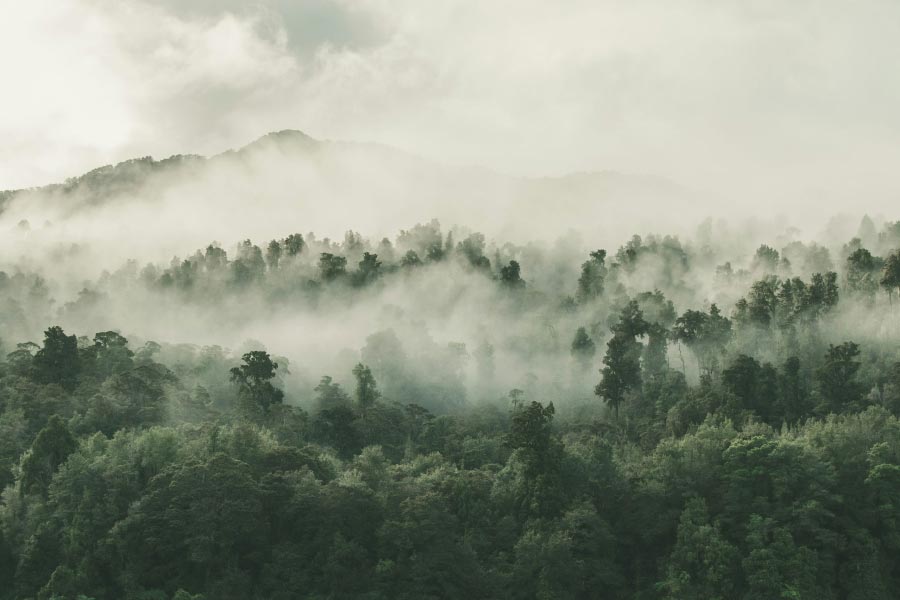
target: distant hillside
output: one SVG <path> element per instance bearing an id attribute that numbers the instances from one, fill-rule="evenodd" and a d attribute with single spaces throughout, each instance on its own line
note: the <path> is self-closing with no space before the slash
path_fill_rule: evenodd
<path id="1" fill-rule="evenodd" d="M 109 206 L 120 207 L 133 203 L 173 202 L 179 206 L 199 208 L 206 212 L 228 209 L 249 213 L 258 208 L 266 217 L 275 210 L 285 219 L 312 226 L 328 227 L 321 213 L 338 209 L 359 219 L 341 222 L 396 226 L 433 218 L 474 224 L 489 223 L 498 233 L 504 229 L 522 231 L 582 225 L 601 208 L 615 208 L 616 215 L 657 213 L 677 200 L 683 208 L 691 195 L 672 182 L 659 178 L 605 171 L 578 173 L 557 177 L 532 178 L 504 175 L 483 168 L 446 166 L 381 144 L 317 140 L 300 131 L 286 130 L 268 134 L 243 147 L 213 156 L 177 155 L 161 160 L 145 157 L 105 166 L 61 183 L 35 188 L 0 192 L 0 213 L 6 213 L 15 204 L 14 214 L 2 215 L 11 219 L 65 221 L 82 212 Z"/>
<path id="2" fill-rule="evenodd" d="M 106 165 L 92 170 L 80 176 L 67 179 L 64 183 L 19 190 L 0 191 L 0 211 L 15 197 L 21 195 L 54 195 L 62 198 L 77 196 L 85 199 L 92 204 L 98 204 L 115 197 L 123 196 L 145 187 L 157 175 L 197 166 L 205 161 L 205 157 L 194 155 L 175 155 L 161 160 L 156 160 L 149 156 L 132 159 L 113 165 Z"/>

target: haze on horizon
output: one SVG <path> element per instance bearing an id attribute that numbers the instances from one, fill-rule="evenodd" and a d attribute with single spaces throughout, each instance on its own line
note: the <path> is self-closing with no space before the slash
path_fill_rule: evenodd
<path id="1" fill-rule="evenodd" d="M 565 0 L 155 0 L 6 0 L 0 23 L 0 508 L 0 600 L 545 600 L 687 600 L 699 598 L 897 600 L 900 583 L 900 137 L 900 2 L 896 0 Z"/>
<path id="2" fill-rule="evenodd" d="M 317 138 L 380 143 L 450 165 L 477 165 L 509 174 L 539 176 L 585 171 L 612 171 L 659 176 L 718 197 L 724 216 L 736 204 L 833 213 L 850 207 L 860 211 L 886 211 L 900 196 L 895 167 L 900 159 L 900 80 L 891 76 L 900 60 L 900 4 L 884 1 L 841 2 L 705 1 L 571 2 L 563 9 L 540 2 L 493 3 L 322 0 L 194 1 L 37 0 L 6 6 L 7 17 L 0 25 L 0 61 L 5 89 L 0 106 L 0 190 L 56 183 L 99 166 L 139 156 L 193 153 L 210 155 L 243 145 L 269 131 L 298 128 Z"/>

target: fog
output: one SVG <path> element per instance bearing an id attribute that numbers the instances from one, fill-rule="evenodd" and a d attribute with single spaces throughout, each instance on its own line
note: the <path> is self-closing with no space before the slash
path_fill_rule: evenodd
<path id="1" fill-rule="evenodd" d="M 56 182 L 98 166 L 144 155 L 213 154 L 240 146 L 268 131 L 299 128 L 317 138 L 380 143 L 455 166 L 482 166 L 516 176 L 552 176 L 601 170 L 658 176 L 714 195 L 728 210 L 751 203 L 763 210 L 824 207 L 836 213 L 848 202 L 864 202 L 866 211 L 884 210 L 896 202 L 900 85 L 889 76 L 898 60 L 899 6 L 887 1 L 754 2 L 576 1 L 561 7 L 538 2 L 438 3 L 333 0 L 228 2 L 41 0 L 10 6 L 0 29 L 5 93 L 0 114 L 0 188 L 19 188 Z"/>
<path id="2" fill-rule="evenodd" d="M 811 278 L 816 273 L 838 271 L 843 287 L 851 238 L 883 256 L 897 243 L 894 223 L 879 216 L 815 214 L 801 220 L 721 208 L 714 199 L 661 178 L 598 171 L 554 178 L 513 177 L 488 170 L 448 166 L 381 145 L 317 140 L 297 131 L 282 131 L 213 157 L 182 156 L 160 161 L 147 158 L 98 169 L 66 183 L 7 194 L 2 212 L 6 313 L 0 336 L 8 353 L 20 341 L 40 341 L 43 329 L 53 323 L 84 337 L 106 329 L 120 331 L 135 348 L 150 340 L 163 344 L 162 360 L 193 363 L 212 351 L 232 363 L 247 349 L 264 348 L 279 358 L 289 402 L 309 406 L 319 379 L 328 374 L 350 388 L 353 364 L 369 363 L 391 399 L 416 402 L 440 412 L 494 400 L 517 388 L 534 397 L 552 397 L 564 410 L 590 401 L 598 376 L 596 364 L 627 299 L 659 291 L 677 314 L 717 306 L 737 320 L 736 303 L 766 276 Z M 813 335 L 813 348 L 851 336 L 880 346 L 898 335 L 886 294 L 866 300 L 846 289 L 848 296 Z M 580 297 L 579 278 L 591 251 L 607 251 L 602 292 L 593 297 Z M 733 347 L 777 362 L 789 344 L 769 345 L 764 334 L 747 334 Z M 667 361 L 695 383 L 701 374 L 698 357 L 676 344 L 670 344 Z M 569 350 L 579 327 L 585 327 L 598 350 L 590 365 L 580 364 Z M 335 278 L 323 272 L 322 252 L 347 259 Z M 509 288 L 501 270 L 515 259 L 523 282 Z M 372 275 L 363 277 L 363 252 L 376 253 L 381 264 Z M 285 237 L 302 233 L 303 250 L 288 258 Z M 769 265 L 757 253 L 764 243 L 780 256 Z M 269 256 L 274 239 L 283 258 Z M 416 252 L 416 264 L 408 262 L 407 251 Z"/>
<path id="3" fill-rule="evenodd" d="M 0 600 L 175 600 L 457 598 L 889 598 L 900 586 L 900 112 L 900 3 L 895 0 L 516 0 L 8 0 L 0 14 Z"/>
<path id="4" fill-rule="evenodd" d="M 586 327 L 601 354 L 612 320 L 631 297 L 660 290 L 678 313 L 717 304 L 729 316 L 754 283 L 768 275 L 804 278 L 831 271 L 846 279 L 846 245 L 856 236 L 878 257 L 891 253 L 896 201 L 900 86 L 883 74 L 897 62 L 897 6 L 869 0 L 851 10 L 842 3 L 573 2 L 564 11 L 536 2 L 465 5 L 454 0 L 425 6 L 415 2 L 165 2 L 67 0 L 18 4 L 0 26 L 1 62 L 9 92 L 0 104 L 0 214 L 0 267 L 11 277 L 1 335 L 6 352 L 56 322 L 81 336 L 112 329 L 140 342 L 222 347 L 235 359 L 243 348 L 262 345 L 291 363 L 285 383 L 301 401 L 325 373 L 344 379 L 374 341 L 396 339 L 424 386 L 439 386 L 428 376 L 445 377 L 456 400 L 479 400 L 516 388 L 589 397 L 598 374 L 575 370 L 568 349 L 577 328 Z M 897 332 L 863 305 L 848 301 L 834 313 L 822 339 L 836 339 L 854 323 L 872 340 L 892 339 Z M 605 249 L 610 276 L 603 293 L 590 301 L 576 297 L 582 265 L 596 249 Z M 300 233 L 307 245 L 286 271 L 263 259 L 270 241 Z M 318 262 L 323 252 L 347 258 L 346 273 L 328 283 Z M 366 250 L 383 262 L 377 281 L 358 283 L 357 266 Z M 765 243 L 787 259 L 767 271 L 753 255 Z M 525 286 L 504 289 L 501 270 L 515 259 Z M 228 253 L 221 270 L 204 262 L 210 244 Z M 258 265 L 250 286 L 234 283 L 243 263 Z M 476 353 L 492 346 L 494 367 L 480 366 Z M 441 257 L 427 259 L 433 247 L 416 236 L 437 236 Z M 422 267 L 402 263 L 406 250 L 415 250 Z M 644 245 L 626 246 L 638 234 Z"/>

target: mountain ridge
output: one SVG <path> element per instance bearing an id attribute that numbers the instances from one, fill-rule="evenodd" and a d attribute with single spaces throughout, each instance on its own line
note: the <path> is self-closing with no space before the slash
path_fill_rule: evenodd
<path id="1" fill-rule="evenodd" d="M 532 176 L 502 173 L 481 165 L 447 165 L 392 146 L 375 142 L 317 139 L 298 129 L 285 129 L 267 133 L 242 146 L 206 156 L 198 154 L 176 154 L 157 160 L 150 154 L 96 167 L 80 175 L 69 177 L 61 182 L 53 182 L 36 186 L 0 190 L 0 212 L 8 199 L 17 194 L 34 192 L 55 191 L 70 193 L 85 185 L 92 187 L 101 182 L 106 183 L 111 179 L 118 178 L 132 179 L 139 175 L 147 176 L 163 170 L 206 163 L 231 157 L 240 157 L 261 150 L 302 150 L 306 152 L 317 152 L 329 149 L 352 148 L 359 150 L 369 149 L 392 154 L 443 169 L 470 172 L 477 172 L 495 177 L 541 183 L 564 182 L 595 182 L 600 179 L 653 181 L 656 185 L 682 187 L 670 179 L 654 175 L 627 173 L 610 169 L 573 171 L 555 175 Z"/>
<path id="2" fill-rule="evenodd" d="M 0 216 L 13 227 L 19 222 L 47 223 L 82 231 L 109 217 L 120 222 L 170 219 L 174 228 L 210 228 L 210 217 L 222 224 L 238 218 L 247 234 L 268 235 L 283 227 L 317 229 L 339 235 L 348 214 L 359 229 L 385 232 L 403 221 L 416 222 L 440 221 L 473 224 L 493 235 L 515 239 L 578 227 L 593 231 L 617 230 L 621 223 L 654 220 L 653 227 L 670 226 L 673 218 L 688 220 L 690 209 L 698 207 L 698 195 L 666 179 L 607 170 L 579 172 L 550 177 L 527 177 L 505 174 L 482 167 L 448 165 L 378 143 L 320 140 L 295 129 L 268 133 L 243 146 L 207 157 L 190 154 L 175 155 L 159 160 L 143 157 L 100 167 L 61 183 L 36 188 L 0 192 Z"/>

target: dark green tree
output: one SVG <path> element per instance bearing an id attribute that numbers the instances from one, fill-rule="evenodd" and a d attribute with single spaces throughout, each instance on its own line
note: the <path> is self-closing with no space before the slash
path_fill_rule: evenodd
<path id="1" fill-rule="evenodd" d="M 504 286 L 515 289 L 525 287 L 525 282 L 521 279 L 520 272 L 520 266 L 518 262 L 512 259 L 507 266 L 502 266 L 500 270 L 500 281 Z"/>
<path id="2" fill-rule="evenodd" d="M 888 292 L 890 297 L 894 289 L 900 290 L 900 250 L 896 250 L 889 255 L 884 262 L 880 283 Z"/>
<path id="3" fill-rule="evenodd" d="M 361 433 L 356 425 L 357 416 L 352 407 L 349 395 L 329 376 L 324 376 L 315 389 L 317 411 L 312 422 L 312 430 L 314 438 L 321 443 L 335 448 L 342 457 L 349 458 L 361 450 L 363 443 Z"/>
<path id="4" fill-rule="evenodd" d="M 465 239 L 457 244 L 457 252 L 464 257 L 471 266 L 480 269 L 486 269 L 490 268 L 490 261 L 484 254 L 486 244 L 484 235 L 480 233 L 473 233 Z"/>
<path id="5" fill-rule="evenodd" d="M 423 264 L 417 253 L 413 250 L 408 250 L 401 259 L 400 263 L 402 267 L 407 268 L 412 268 L 420 266 Z"/>
<path id="6" fill-rule="evenodd" d="M 203 591 L 211 597 L 236 600 L 251 596 L 252 576 L 261 569 L 262 550 L 269 531 L 263 508 L 262 490 L 254 479 L 252 466 L 243 461 L 218 453 L 208 458 L 197 458 L 167 467 L 149 482 L 146 492 L 114 530 L 109 541 L 120 555 L 116 571 L 125 580 L 149 589 L 165 589 L 166 597 L 180 588 Z"/>
<path id="7" fill-rule="evenodd" d="M 271 240 L 268 245 L 266 251 L 266 260 L 269 270 L 277 270 L 283 253 L 283 248 L 281 243 L 276 240 Z"/>
<path id="8" fill-rule="evenodd" d="M 668 345 L 667 343 L 669 332 L 666 328 L 657 323 L 649 323 L 647 329 L 647 343 L 643 349 L 642 364 L 643 371 L 648 379 L 658 377 L 664 374 L 668 368 L 667 353 Z"/>
<path id="9" fill-rule="evenodd" d="M 637 338 L 646 335 L 648 326 L 636 301 L 631 300 L 623 309 L 617 322 L 612 328 L 613 335 L 607 344 L 607 351 L 603 359 L 602 379 L 595 389 L 595 394 L 604 399 L 613 409 L 618 419 L 619 407 L 625 398 L 627 392 L 641 389 L 641 359 L 643 346 Z"/>
<path id="10" fill-rule="evenodd" d="M 514 405 L 509 431 L 504 438 L 504 445 L 515 451 L 514 458 L 517 463 L 521 464 L 524 480 L 520 482 L 522 486 L 517 495 L 516 504 L 518 514 L 522 517 L 549 517 L 557 515 L 563 504 L 561 470 L 563 454 L 562 446 L 552 433 L 552 422 L 555 411 L 552 401 L 545 407 L 540 402 L 533 401 L 525 406 Z"/>
<path id="11" fill-rule="evenodd" d="M 839 300 L 839 289 L 837 281 L 837 275 L 834 271 L 825 273 L 816 273 L 812 275 L 811 282 L 809 287 L 807 304 L 809 304 L 814 316 L 817 317 L 826 313 L 836 306 Z"/>
<path id="12" fill-rule="evenodd" d="M 59 326 L 55 326 L 46 330 L 42 348 L 36 352 L 33 361 L 34 371 L 37 381 L 47 384 L 56 383 L 68 390 L 75 389 L 81 365 L 79 360 L 77 339 L 75 335 L 67 336 Z"/>
<path id="13" fill-rule="evenodd" d="M 841 413 L 860 409 L 865 389 L 863 383 L 857 380 L 856 376 L 861 364 L 857 359 L 860 354 L 859 346 L 852 342 L 845 342 L 836 346 L 830 344 L 823 364 L 818 370 L 819 393 L 822 399 L 821 412 Z"/>
<path id="14" fill-rule="evenodd" d="M 771 324 L 778 308 L 778 299 L 777 294 L 779 283 L 776 277 L 770 276 L 753 284 L 748 295 L 746 317 L 745 322 L 763 328 L 768 328 Z"/>
<path id="15" fill-rule="evenodd" d="M 242 356 L 243 364 L 230 370 L 231 381 L 238 386 L 242 413 L 251 418 L 267 415 L 273 405 L 282 404 L 284 393 L 273 385 L 272 381 L 276 376 L 278 363 L 271 360 L 270 355 L 264 351 L 251 351 Z"/>
<path id="16" fill-rule="evenodd" d="M 587 369 L 592 361 L 596 353 L 596 346 L 584 327 L 579 327 L 570 346 L 570 352 L 582 369 Z"/>
<path id="17" fill-rule="evenodd" d="M 369 367 L 359 363 L 353 368 L 352 372 L 356 380 L 356 398 L 357 404 L 362 411 L 366 411 L 374 405 L 382 395 L 377 388 L 377 383 Z"/>
<path id="18" fill-rule="evenodd" d="M 753 269 L 760 270 L 766 273 L 774 273 L 778 268 L 780 261 L 780 256 L 777 250 L 767 245 L 763 244 L 756 251 L 753 261 Z"/>
<path id="19" fill-rule="evenodd" d="M 367 285 L 375 281 L 380 277 L 382 264 L 377 255 L 364 251 L 363 258 L 358 264 L 358 269 L 354 275 L 354 285 L 361 286 Z"/>
<path id="20" fill-rule="evenodd" d="M 687 502 L 679 520 L 676 545 L 668 559 L 663 582 L 659 585 L 665 597 L 674 600 L 726 600 L 734 597 L 738 570 L 738 551 L 724 536 L 718 523 L 710 522 L 706 502 L 698 497 Z"/>
<path id="21" fill-rule="evenodd" d="M 730 320 L 723 316 L 716 305 L 712 303 L 708 313 L 696 310 L 688 310 L 675 320 L 671 333 L 672 339 L 687 346 L 696 357 L 702 374 L 711 377 L 717 371 L 721 356 L 732 335 L 732 329 Z"/>
<path id="22" fill-rule="evenodd" d="M 538 473 L 543 471 L 552 466 L 554 442 L 552 431 L 552 422 L 555 411 L 552 401 L 545 408 L 540 402 L 532 401 L 531 403 L 513 411 L 509 433 L 505 436 L 504 444 L 510 448 L 522 450 L 526 464 L 531 472 Z"/>
<path id="23" fill-rule="evenodd" d="M 134 365 L 134 352 L 128 348 L 128 340 L 115 331 L 98 332 L 94 337 L 94 356 L 97 374 L 102 379 L 131 369 Z"/>
<path id="24" fill-rule="evenodd" d="M 293 257 L 299 255 L 304 249 L 306 245 L 303 236 L 299 232 L 288 236 L 283 243 L 284 250 L 287 256 Z"/>
<path id="25" fill-rule="evenodd" d="M 418 598 L 475 598 L 486 597 L 484 573 L 475 554 L 463 536 L 464 529 L 446 496 L 435 492 L 425 491 L 401 501 L 396 515 L 386 520 L 379 534 L 381 553 L 385 558 L 379 571 L 380 586 L 385 597 L 412 600 Z"/>
<path id="26" fill-rule="evenodd" d="M 77 444 L 65 423 L 58 415 L 53 415 L 33 441 L 30 450 L 22 457 L 21 466 L 20 492 L 24 494 L 37 494 L 46 495 L 51 480 L 61 464 L 76 450 Z"/>
<path id="27" fill-rule="evenodd" d="M 874 296 L 880 283 L 880 275 L 884 265 L 884 260 L 874 256 L 866 248 L 858 248 L 847 257 L 846 264 L 846 275 L 847 285 L 850 290 L 864 295 L 868 297 Z"/>
<path id="28" fill-rule="evenodd" d="M 771 364 L 767 363 L 762 365 L 752 357 L 740 353 L 728 367 L 722 371 L 722 382 L 725 387 L 738 398 L 743 409 L 753 411 L 761 420 L 777 426 L 777 403 L 778 399 L 777 374 Z"/>
<path id="29" fill-rule="evenodd" d="M 746 539 L 747 553 L 742 560 L 742 567 L 747 589 L 741 597 L 746 600 L 767 600 L 775 598 L 807 598 L 821 597 L 816 580 L 816 554 L 807 548 L 797 546 L 789 530 L 777 526 L 772 519 L 756 515 L 751 515 Z"/>
<path id="30" fill-rule="evenodd" d="M 577 298 L 581 303 L 597 297 L 603 293 L 605 281 L 608 273 L 608 269 L 605 264 L 606 256 L 606 250 L 599 249 L 590 253 L 590 259 L 582 264 L 581 269 L 581 274 L 578 281 Z"/>
<path id="31" fill-rule="evenodd" d="M 238 286 L 247 286 L 262 279 L 265 274 L 266 265 L 261 249 L 249 240 L 245 240 L 238 245 L 236 259 L 231 263 L 232 277 L 233 283 Z"/>
<path id="32" fill-rule="evenodd" d="M 782 419 L 790 425 L 795 425 L 805 416 L 810 415 L 809 396 L 808 390 L 801 373 L 801 364 L 798 357 L 789 357 L 782 366 L 779 379 L 778 411 Z"/>
<path id="33" fill-rule="evenodd" d="M 319 270 L 322 281 L 329 282 L 342 278 L 346 275 L 347 258 L 324 252 L 320 254 L 319 266 Z"/>
<path id="34" fill-rule="evenodd" d="M 21 377 L 33 378 L 35 375 L 34 355 L 42 348 L 33 342 L 16 343 L 16 349 L 7 354 L 7 365 L 10 372 Z"/>

